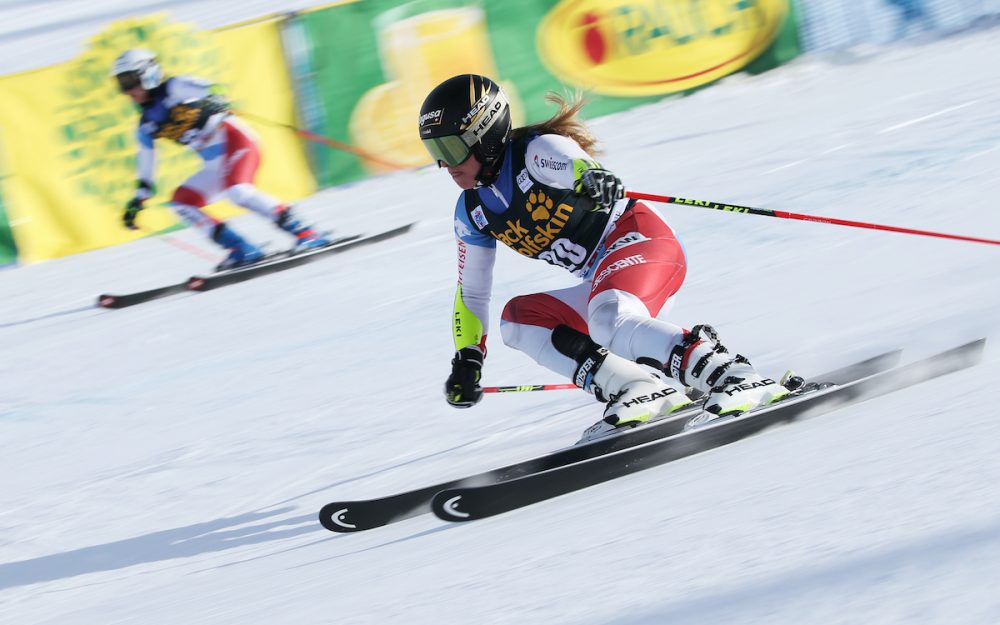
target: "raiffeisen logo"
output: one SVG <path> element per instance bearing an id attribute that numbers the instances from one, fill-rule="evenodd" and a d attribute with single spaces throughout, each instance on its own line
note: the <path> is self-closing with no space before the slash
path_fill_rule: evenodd
<path id="1" fill-rule="evenodd" d="M 683 91 L 706 84 L 739 70 L 757 57 L 773 43 L 789 14 L 789 0 L 563 0 L 541 21 L 536 38 L 540 57 L 553 74 L 567 82 L 598 93 L 623 96 L 655 95 Z"/>

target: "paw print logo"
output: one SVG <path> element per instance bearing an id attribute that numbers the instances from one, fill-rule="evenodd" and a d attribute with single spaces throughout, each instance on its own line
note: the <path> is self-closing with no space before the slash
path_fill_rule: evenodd
<path id="1" fill-rule="evenodd" d="M 553 206 L 553 200 L 540 191 L 532 191 L 527 199 L 526 206 L 531 215 L 533 220 L 538 221 L 544 221 L 549 219 L 551 214 L 551 210 Z"/>

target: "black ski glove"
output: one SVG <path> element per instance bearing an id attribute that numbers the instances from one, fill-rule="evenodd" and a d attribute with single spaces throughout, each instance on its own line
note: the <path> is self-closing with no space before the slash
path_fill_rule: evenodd
<path id="1" fill-rule="evenodd" d="M 136 192 L 133 198 L 127 204 L 123 216 L 123 222 L 126 228 L 134 230 L 139 228 L 135 225 L 135 220 L 137 215 L 144 207 L 144 202 L 155 194 L 155 184 L 143 180 L 138 180 Z"/>
<path id="2" fill-rule="evenodd" d="M 457 408 L 470 408 L 481 400 L 483 393 L 479 384 L 484 358 L 482 353 L 479 349 L 472 347 L 466 347 L 456 352 L 452 362 L 452 371 L 445 384 L 445 396 L 448 403 Z"/>
<path id="3" fill-rule="evenodd" d="M 135 220 L 138 213 L 144 208 L 143 204 L 144 200 L 134 196 L 127 204 L 123 216 L 123 222 L 126 228 L 134 230 L 139 229 L 135 224 Z"/>
<path id="4" fill-rule="evenodd" d="M 610 171 L 599 168 L 585 169 L 576 181 L 574 191 L 578 194 L 588 196 L 601 206 L 610 208 L 618 200 L 623 198 L 625 194 L 625 187 L 622 181 Z"/>

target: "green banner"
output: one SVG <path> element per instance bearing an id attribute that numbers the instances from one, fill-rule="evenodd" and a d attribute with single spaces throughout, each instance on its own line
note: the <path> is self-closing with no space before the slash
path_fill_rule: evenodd
<path id="1" fill-rule="evenodd" d="M 374 13 L 369 2 L 349 4 L 303 14 L 285 22 L 283 34 L 287 62 L 292 74 L 300 116 L 306 129 L 319 135 L 345 142 L 350 142 L 348 128 L 354 107 L 365 93 L 385 81 L 379 63 L 374 32 L 370 25 Z M 308 148 L 318 186 L 325 187 L 365 177 L 367 173 L 361 161 L 353 154 L 311 141 Z"/>
<path id="2" fill-rule="evenodd" d="M 17 258 L 17 251 L 13 236 L 7 219 L 7 215 L 2 196 L 0 194 L 0 266 L 11 264 L 16 262 Z"/>
<path id="3" fill-rule="evenodd" d="M 515 125 L 545 120 L 554 110 L 543 98 L 547 92 L 571 93 L 582 90 L 589 103 L 583 113 L 592 118 L 700 89 L 736 71 L 761 72 L 793 59 L 800 52 L 794 3 L 787 0 L 365 0 L 298 15 L 286 23 L 284 40 L 305 128 L 336 142 L 340 149 L 316 143 L 310 150 L 317 181 L 323 186 L 351 181 L 373 174 L 428 164 L 429 159 L 416 137 L 415 122 L 421 102 L 433 86 L 456 73 L 482 73 L 500 81 L 511 99 Z"/>
<path id="4" fill-rule="evenodd" d="M 3 153 L 4 146 L 0 142 L 0 266 L 12 264 L 17 261 L 17 248 L 8 219 L 8 215 L 5 204 L 4 199 L 3 187 L 9 176 L 6 165 L 6 160 Z"/>

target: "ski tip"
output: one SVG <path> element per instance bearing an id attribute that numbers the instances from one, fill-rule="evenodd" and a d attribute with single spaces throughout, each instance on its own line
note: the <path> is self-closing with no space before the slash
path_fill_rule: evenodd
<path id="1" fill-rule="evenodd" d="M 959 359 L 971 366 L 981 361 L 984 352 L 987 339 L 983 337 L 958 346 L 941 353 L 940 357 L 949 357 Z"/>
<path id="2" fill-rule="evenodd" d="M 404 234 L 410 231 L 418 222 L 412 222 L 383 231 L 363 236 L 364 240 L 375 242 Z"/>
<path id="3" fill-rule="evenodd" d="M 97 306 L 104 308 L 116 308 L 118 304 L 118 300 L 117 296 L 108 294 L 100 294 L 97 299 Z"/>
<path id="4" fill-rule="evenodd" d="M 350 509 L 346 502 L 333 502 L 322 507 L 319 513 L 319 520 L 321 525 L 326 529 L 333 532 L 344 533 L 360 531 L 367 528 L 362 528 L 353 522 L 349 515 Z"/>
<path id="5" fill-rule="evenodd" d="M 967 344 L 973 348 L 981 350 L 984 349 L 987 341 L 987 337 L 982 337 L 971 342 Z"/>
<path id="6" fill-rule="evenodd" d="M 321 250 L 325 248 L 341 245 L 362 238 L 362 234 L 353 234 L 349 235 L 346 235 L 330 238 L 328 244 L 314 248 Z M 307 250 L 299 250 L 302 251 L 309 251 Z"/>

